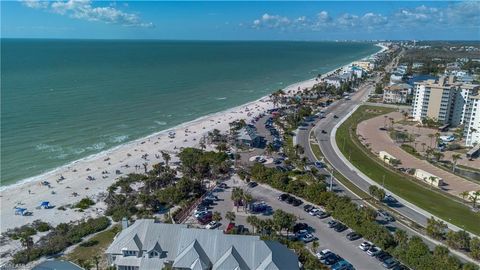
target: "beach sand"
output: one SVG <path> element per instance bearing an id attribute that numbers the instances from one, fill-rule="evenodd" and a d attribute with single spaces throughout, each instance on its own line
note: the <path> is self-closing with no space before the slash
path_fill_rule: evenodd
<path id="1" fill-rule="evenodd" d="M 106 209 L 106 205 L 102 201 L 102 193 L 106 194 L 106 189 L 120 177 L 129 173 L 144 173 L 144 168 L 143 164 L 147 162 L 149 170 L 152 165 L 163 161 L 160 151 L 167 151 L 172 157 L 171 163 L 179 160 L 176 156 L 181 147 L 198 147 L 200 139 L 210 131 L 217 129 L 223 132 L 229 131 L 229 123 L 236 120 L 244 119 L 248 123 L 255 117 L 274 107 L 269 97 L 264 97 L 258 100 L 221 112 L 197 119 L 179 126 L 117 147 L 69 164 L 35 178 L 36 180 L 21 183 L 3 188 L 1 192 L 0 232 L 3 233 L 10 229 L 30 223 L 38 219 L 49 223 L 54 226 L 63 223 L 102 215 Z M 98 203 L 83 212 L 68 207 L 64 210 L 58 210 L 59 207 L 75 204 L 86 196 Z M 284 91 L 291 94 L 310 88 L 318 82 L 315 78 L 287 86 Z M 0 249 L 0 254 L 12 251 L 19 248 L 18 243 L 4 243 Z M 33 215 L 25 216 L 15 215 L 14 207 L 27 208 Z M 50 209 L 35 209 L 43 201 L 48 201 L 56 207 Z M 175 138 L 171 139 L 168 134 L 171 130 L 176 133 Z M 42 185 L 42 181 L 47 181 L 50 186 Z M 321 76 L 327 76 L 335 71 L 332 71 Z M 119 175 L 115 174 L 118 169 L 122 173 Z M 96 180 L 87 180 L 88 176 Z M 64 180 L 58 181 L 63 176 Z M 0 260 L 5 261 L 6 257 Z"/>

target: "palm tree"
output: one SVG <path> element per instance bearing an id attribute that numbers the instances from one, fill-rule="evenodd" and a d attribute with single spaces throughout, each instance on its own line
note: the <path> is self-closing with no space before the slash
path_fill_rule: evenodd
<path id="1" fill-rule="evenodd" d="M 222 220 L 222 216 L 221 216 L 220 212 L 215 211 L 212 216 L 212 220 L 216 221 L 217 222 L 221 221 Z"/>
<path id="2" fill-rule="evenodd" d="M 93 258 L 93 261 L 96 267 L 96 270 L 100 270 L 99 269 L 100 256 L 99 255 L 95 255 Z"/>
<path id="3" fill-rule="evenodd" d="M 406 111 L 403 113 L 404 119 L 406 121 L 408 116 L 408 112 Z"/>
<path id="4" fill-rule="evenodd" d="M 459 194 L 462 198 L 464 201 L 465 199 L 469 194 L 469 192 L 468 191 L 464 191 Z"/>
<path id="5" fill-rule="evenodd" d="M 161 151 L 161 153 L 162 157 L 165 162 L 166 166 L 170 165 L 169 164 L 170 159 L 171 161 L 171 156 L 166 152 L 165 151 Z"/>
<path id="6" fill-rule="evenodd" d="M 249 193 L 244 192 L 243 195 L 244 207 L 245 213 L 246 211 L 247 210 L 249 205 L 253 202 L 253 196 Z"/>
<path id="7" fill-rule="evenodd" d="M 480 190 L 476 191 L 472 194 L 474 195 L 469 197 L 469 198 L 472 203 L 474 208 L 476 207 L 476 203 L 478 199 L 480 196 Z"/>
<path id="8" fill-rule="evenodd" d="M 408 236 L 404 230 L 398 229 L 397 229 L 394 234 L 394 238 L 396 242 L 400 245 L 406 244 L 408 240 Z"/>
<path id="9" fill-rule="evenodd" d="M 453 165 L 452 170 L 454 173 L 456 168 L 457 162 L 460 158 L 461 160 L 461 155 L 459 154 L 453 154 L 452 157 Z"/>
<path id="10" fill-rule="evenodd" d="M 244 198 L 244 194 L 243 190 L 237 187 L 233 189 L 231 195 L 231 199 L 235 204 L 237 208 L 237 212 L 240 203 L 243 199 Z"/>
<path id="11" fill-rule="evenodd" d="M 234 223 L 233 222 L 236 218 L 236 216 L 234 212 L 230 211 L 228 211 L 225 216 L 226 219 L 229 220 L 230 223 Z"/>
<path id="12" fill-rule="evenodd" d="M 318 248 L 319 248 L 319 245 L 318 240 L 314 240 L 312 243 L 312 252 L 315 253 L 316 253 Z"/>
<path id="13" fill-rule="evenodd" d="M 252 227 L 253 234 L 254 232 L 255 234 L 255 230 L 259 225 L 259 221 L 258 217 L 257 217 L 253 215 L 249 215 L 246 220 L 248 224 L 249 223 Z"/>

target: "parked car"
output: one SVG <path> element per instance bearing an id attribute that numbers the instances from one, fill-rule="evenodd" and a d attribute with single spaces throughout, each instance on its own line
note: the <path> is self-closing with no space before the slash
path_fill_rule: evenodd
<path id="1" fill-rule="evenodd" d="M 387 258 L 389 259 L 384 260 L 382 266 L 388 269 L 394 268 L 393 267 L 397 265 L 398 265 L 398 261 L 391 257 Z"/>
<path id="2" fill-rule="evenodd" d="M 382 262 L 389 258 L 393 257 L 392 256 L 386 252 L 382 251 L 380 251 L 380 252 L 375 255 L 377 256 L 375 256 L 378 261 Z"/>
<path id="3" fill-rule="evenodd" d="M 306 223 L 299 223 L 295 224 L 293 228 L 293 232 L 296 233 L 302 230 L 307 230 L 309 227 L 310 226 Z"/>
<path id="4" fill-rule="evenodd" d="M 399 263 L 392 268 L 390 269 L 395 270 L 408 270 L 408 267 L 405 266 Z"/>
<path id="5" fill-rule="evenodd" d="M 362 242 L 359 246 L 360 249 L 364 251 L 367 251 L 372 245 L 373 247 L 373 243 L 372 243 L 368 241 L 363 241 L 365 242 Z"/>
<path id="6" fill-rule="evenodd" d="M 304 242 L 304 243 L 308 243 L 314 240 L 315 240 L 316 237 L 309 233 L 307 233 L 300 237 L 300 240 Z"/>
<path id="7" fill-rule="evenodd" d="M 349 233 L 346 236 L 347 239 L 351 241 L 354 241 L 360 239 L 362 236 L 359 234 L 353 231 Z"/>
<path id="8" fill-rule="evenodd" d="M 220 183 L 218 186 L 219 187 L 224 189 L 229 187 L 228 186 L 226 183 Z"/>
<path id="9" fill-rule="evenodd" d="M 248 185 L 249 188 L 253 188 L 257 186 L 258 184 L 255 182 L 249 182 Z"/>
<path id="10" fill-rule="evenodd" d="M 197 211 L 197 209 L 195 214 L 194 212 L 194 216 L 197 218 L 203 217 L 204 216 L 208 214 L 210 212 L 207 210 L 202 210 L 204 209 Z"/>
<path id="11" fill-rule="evenodd" d="M 327 249 L 325 249 L 321 250 L 322 251 L 316 253 L 316 256 L 320 261 L 324 259 L 328 254 L 332 253 L 331 250 Z"/>
<path id="12" fill-rule="evenodd" d="M 311 205 L 308 204 L 304 206 L 304 211 L 306 212 L 310 212 L 314 207 Z"/>
<path id="13" fill-rule="evenodd" d="M 390 203 L 397 203 L 398 201 L 391 195 L 386 195 L 384 199 L 385 202 Z"/>
<path id="14" fill-rule="evenodd" d="M 220 226 L 220 223 L 216 221 L 211 221 L 211 222 L 207 224 L 205 228 L 208 229 L 214 229 Z"/>
<path id="15" fill-rule="evenodd" d="M 298 206 L 304 203 L 303 202 L 303 201 L 299 199 L 297 199 L 295 198 L 292 204 L 294 206 Z"/>
<path id="16" fill-rule="evenodd" d="M 297 198 L 295 198 L 291 196 L 287 198 L 286 201 L 288 204 L 293 204 L 296 199 Z"/>
<path id="17" fill-rule="evenodd" d="M 321 210 L 317 208 L 314 208 L 309 211 L 309 215 L 314 216 L 318 215 L 316 214 Z"/>
<path id="18" fill-rule="evenodd" d="M 338 225 L 339 222 L 335 220 L 330 220 L 328 223 L 329 228 L 333 228 Z"/>
<path id="19" fill-rule="evenodd" d="M 332 270 L 354 270 L 353 266 L 348 262 L 345 260 L 341 260 L 339 261 L 333 265 L 331 267 Z"/>
<path id="20" fill-rule="evenodd" d="M 230 223 L 226 226 L 228 227 L 223 231 L 226 233 L 231 233 L 235 228 L 235 223 Z"/>
<path id="21" fill-rule="evenodd" d="M 326 265 L 333 265 L 338 262 L 342 260 L 343 259 L 339 256 L 333 253 L 327 255 L 323 261 L 320 262 Z"/>
<path id="22" fill-rule="evenodd" d="M 342 232 L 346 230 L 347 228 L 348 230 L 348 227 L 342 223 L 338 223 L 337 226 L 334 227 L 334 230 L 337 232 Z"/>
<path id="23" fill-rule="evenodd" d="M 325 164 L 319 161 L 317 161 L 314 163 L 316 168 L 320 169 L 325 168 Z"/>
<path id="24" fill-rule="evenodd" d="M 326 212 L 322 211 L 318 211 L 320 212 L 317 212 L 317 217 L 320 219 L 322 219 L 330 216 L 330 214 Z"/>
<path id="25" fill-rule="evenodd" d="M 333 118 L 338 118 L 338 116 L 336 115 L 334 115 Z"/>
<path id="26" fill-rule="evenodd" d="M 367 254 L 370 256 L 374 256 L 378 254 L 378 253 L 382 251 L 380 248 L 373 245 L 367 250 Z"/>
<path id="27" fill-rule="evenodd" d="M 326 130 L 322 130 L 321 133 L 323 134 L 327 134 L 327 131 Z"/>
<path id="28" fill-rule="evenodd" d="M 278 200 L 283 201 L 287 200 L 290 196 L 289 194 L 284 193 L 280 195 L 279 194 Z"/>

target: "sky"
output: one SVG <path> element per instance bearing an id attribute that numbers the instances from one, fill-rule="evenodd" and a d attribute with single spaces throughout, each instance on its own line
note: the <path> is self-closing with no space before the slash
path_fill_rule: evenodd
<path id="1" fill-rule="evenodd" d="M 207 40 L 383 40 L 387 39 L 404 40 L 480 40 L 480 1 L 458 1 L 454 2 L 436 1 L 364 1 L 323 1 L 319 2 L 307 1 L 268 1 L 256 2 L 236 1 L 192 2 L 176 1 L 172 2 L 150 1 L 92 1 L 88 0 L 48 1 L 25 0 L 21 1 L 2 1 L 0 2 L 1 14 L 1 38 L 115 39 Z"/>

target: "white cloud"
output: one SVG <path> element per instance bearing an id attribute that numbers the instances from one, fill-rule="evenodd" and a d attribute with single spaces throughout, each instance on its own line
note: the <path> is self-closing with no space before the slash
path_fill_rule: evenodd
<path id="1" fill-rule="evenodd" d="M 25 0 L 21 2 L 26 6 L 32 8 L 43 9 L 62 15 L 68 16 L 72 18 L 90 21 L 96 21 L 111 24 L 117 24 L 125 26 L 142 27 L 154 27 L 153 23 L 149 22 L 143 22 L 137 14 L 124 12 L 111 5 L 109 6 L 94 7 L 91 0 L 73 0 L 49 2 L 30 0 Z"/>
<path id="2" fill-rule="evenodd" d="M 286 17 L 284 17 L 277 15 L 271 15 L 267 13 L 264 13 L 261 18 L 253 21 L 253 27 L 258 28 L 263 28 L 261 27 L 270 28 L 284 28 L 288 26 L 292 23 L 292 21 Z"/>
<path id="3" fill-rule="evenodd" d="M 394 11 L 387 15 L 370 12 L 359 14 L 354 14 L 346 13 L 333 17 L 325 10 L 321 11 L 311 18 L 304 16 L 297 17 L 297 19 L 291 19 L 282 15 L 270 15 L 266 13 L 260 19 L 253 20 L 255 28 L 277 28 L 293 30 L 298 29 L 308 29 L 313 31 L 330 30 L 346 30 L 351 29 L 360 30 L 364 29 L 368 31 L 377 30 L 407 29 L 416 27 L 437 26 L 442 26 L 454 27 L 458 26 L 467 27 L 474 27 L 478 28 L 480 24 L 480 1 L 464 1 L 462 2 L 456 2 L 446 7 L 430 7 L 425 5 L 421 5 L 413 8 L 402 8 Z"/>
<path id="4" fill-rule="evenodd" d="M 40 9 L 48 7 L 49 3 L 47 1 L 29 0 L 23 0 L 22 3 L 23 5 L 27 7 L 36 9 Z"/>

